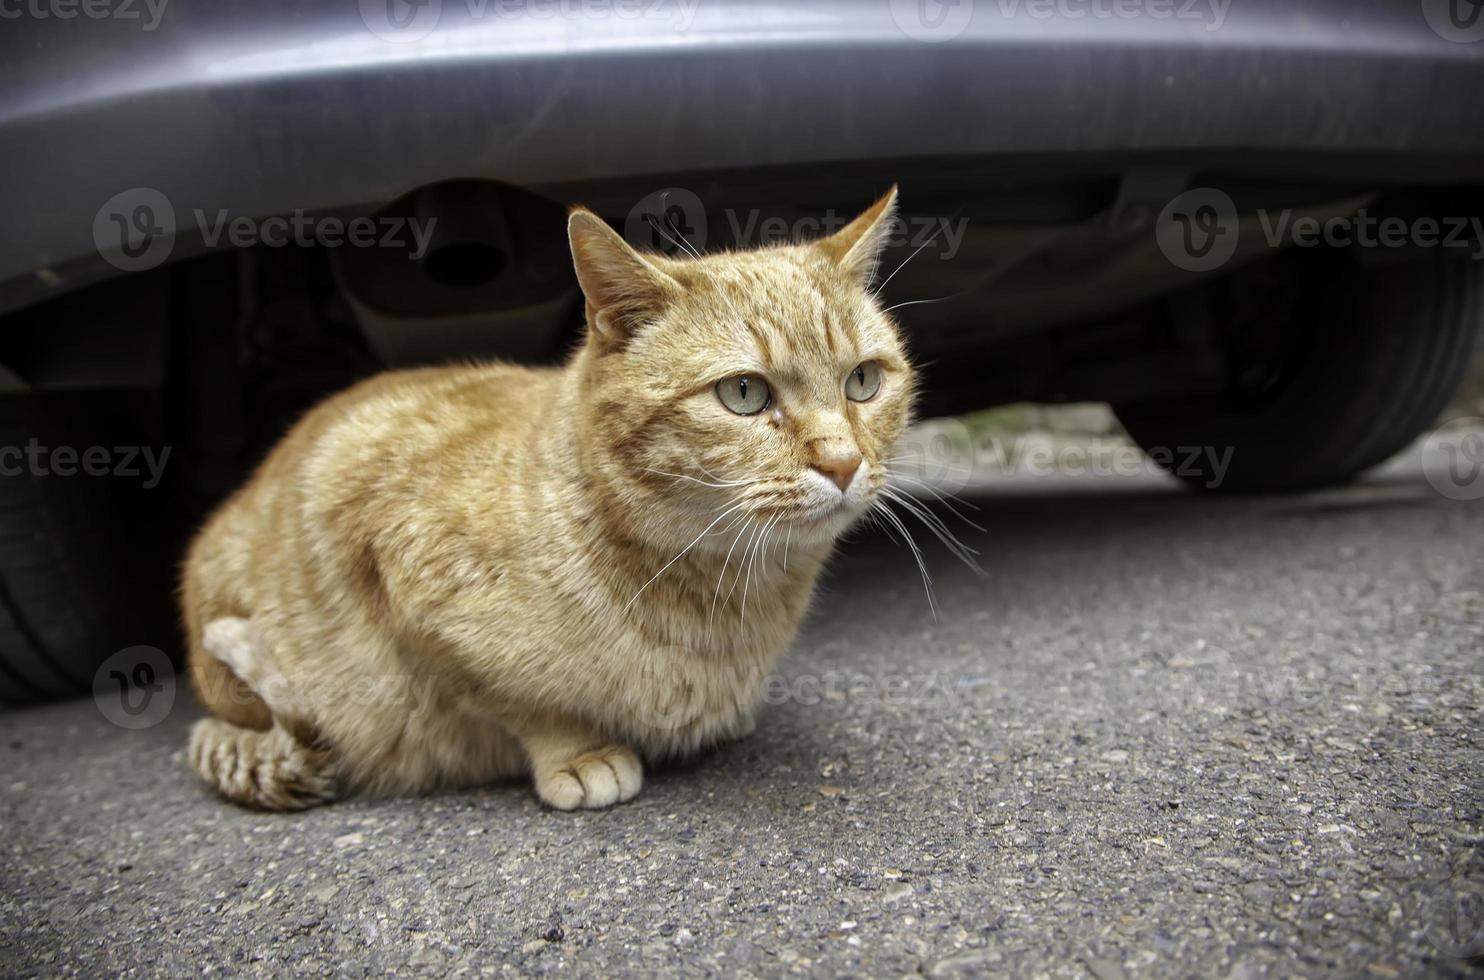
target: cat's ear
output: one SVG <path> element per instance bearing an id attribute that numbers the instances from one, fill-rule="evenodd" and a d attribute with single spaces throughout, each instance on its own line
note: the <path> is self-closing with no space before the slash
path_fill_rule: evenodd
<path id="1" fill-rule="evenodd" d="M 897 189 L 894 184 L 889 191 L 869 208 L 836 233 L 815 244 L 848 274 L 855 278 L 866 289 L 874 275 L 880 255 L 892 230 L 896 216 Z"/>
<path id="2" fill-rule="evenodd" d="M 612 229 L 590 210 L 577 208 L 569 215 L 568 234 L 576 275 L 587 302 L 589 327 L 602 342 L 621 345 L 639 325 L 656 317 L 679 292 L 680 286 L 671 276 L 631 247 Z"/>

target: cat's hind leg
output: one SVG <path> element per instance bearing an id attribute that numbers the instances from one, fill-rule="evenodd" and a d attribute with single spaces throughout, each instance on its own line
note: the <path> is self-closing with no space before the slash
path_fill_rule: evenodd
<path id="1" fill-rule="evenodd" d="M 206 648 L 204 630 L 187 622 L 188 655 L 187 667 L 192 686 L 198 699 L 211 715 L 238 726 L 261 730 L 271 727 L 273 720 L 270 709 L 263 699 L 221 659 Z"/>
<path id="2" fill-rule="evenodd" d="M 202 646 L 210 656 L 224 665 L 265 703 L 275 720 L 280 722 L 306 717 L 307 707 L 301 694 L 278 669 L 257 630 L 249 619 L 241 617 L 223 617 L 208 622 L 203 629 Z"/>
<path id="3" fill-rule="evenodd" d="M 207 622 L 202 635 L 202 649 L 260 697 L 271 713 L 271 724 L 265 729 L 243 727 L 219 718 L 202 719 L 192 728 L 187 756 L 193 769 L 223 796 L 248 807 L 272 810 L 298 810 L 331 801 L 339 794 L 333 759 L 305 715 L 303 701 L 273 664 L 249 619 L 228 617 Z"/>

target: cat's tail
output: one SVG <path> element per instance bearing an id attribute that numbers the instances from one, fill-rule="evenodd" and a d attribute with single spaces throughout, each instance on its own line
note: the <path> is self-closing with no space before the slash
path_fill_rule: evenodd
<path id="1" fill-rule="evenodd" d="M 240 727 L 212 717 L 197 722 L 191 732 L 187 753 L 191 767 L 224 797 L 250 808 L 279 811 L 300 810 L 333 801 L 338 794 L 338 785 L 330 753 L 298 739 L 278 723 L 263 731 Z"/>

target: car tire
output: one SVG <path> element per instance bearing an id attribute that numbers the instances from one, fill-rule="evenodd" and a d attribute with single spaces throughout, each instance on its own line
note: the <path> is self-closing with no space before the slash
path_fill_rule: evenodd
<path id="1" fill-rule="evenodd" d="M 43 475 L 8 452 L 0 476 L 0 703 L 15 704 L 79 694 L 92 689 L 94 670 L 115 651 L 133 645 L 166 643 L 170 602 L 168 568 L 159 526 L 140 505 L 140 495 L 105 477 Z M 75 427 L 67 423 L 68 408 L 26 394 L 0 397 L 0 448 L 17 447 L 23 452 L 32 439 L 45 448 L 102 444 L 90 426 Z"/>
<path id="2" fill-rule="evenodd" d="M 1395 455 L 1433 424 L 1461 386 L 1480 338 L 1481 284 L 1478 263 L 1435 253 L 1385 266 L 1366 269 L 1343 255 L 1303 255 L 1290 262 L 1282 307 L 1264 315 L 1266 333 L 1281 340 L 1265 348 L 1263 356 L 1247 361 L 1228 344 L 1231 385 L 1212 395 L 1158 399 L 1115 406 L 1117 416 L 1135 442 L 1177 477 L 1202 490 L 1237 492 L 1297 491 L 1342 483 Z M 1231 291 L 1250 285 L 1235 280 L 1211 285 L 1209 310 L 1240 309 L 1244 302 Z M 1242 324 L 1218 323 L 1229 339 L 1241 338 Z"/>

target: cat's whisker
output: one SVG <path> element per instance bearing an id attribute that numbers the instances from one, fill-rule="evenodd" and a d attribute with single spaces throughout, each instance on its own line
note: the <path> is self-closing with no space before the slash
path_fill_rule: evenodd
<path id="1" fill-rule="evenodd" d="M 701 254 L 685 237 L 673 213 L 665 205 L 670 193 L 666 192 L 661 195 L 661 205 L 666 217 L 666 224 L 677 236 L 682 247 L 691 255 L 696 258 L 701 258 Z"/>
<path id="2" fill-rule="evenodd" d="M 709 532 L 722 537 L 747 519 L 745 514 L 738 514 L 725 526 L 713 532 Z"/>
<path id="3" fill-rule="evenodd" d="M 971 478 L 975 471 L 971 468 L 963 468 L 934 465 L 934 468 L 940 470 L 946 475 L 958 478 Z M 882 459 L 882 464 L 889 467 L 895 464 L 921 464 L 923 459 L 919 456 L 910 456 L 905 455 Z"/>
<path id="4" fill-rule="evenodd" d="M 931 528 L 947 533 L 952 534 L 943 519 L 933 512 L 921 501 L 904 492 L 899 492 L 893 488 L 888 487 L 882 489 L 887 495 L 901 504 Z M 977 553 L 970 549 L 954 538 L 954 544 L 965 551 Z"/>
<path id="5" fill-rule="evenodd" d="M 961 561 L 976 572 L 982 572 L 974 558 L 977 552 L 960 541 L 940 518 L 929 510 L 918 501 L 884 487 L 882 493 L 884 498 L 899 504 L 910 514 L 915 517 Z"/>
<path id="6" fill-rule="evenodd" d="M 878 512 L 899 532 L 915 558 L 921 574 L 930 610 L 936 622 L 937 619 L 937 608 L 933 591 L 931 578 L 920 550 L 910 533 L 897 515 L 890 510 L 885 499 L 884 499 L 879 501 L 873 511 Z"/>
<path id="7" fill-rule="evenodd" d="M 709 638 L 722 583 L 725 577 L 731 556 L 742 536 L 748 529 L 746 524 L 739 530 L 727 552 L 719 574 L 711 608 L 708 614 L 707 631 Z"/>
<path id="8" fill-rule="evenodd" d="M 894 276 L 904 268 L 907 264 L 936 239 L 936 234 L 924 242 L 896 267 L 876 288 L 872 293 L 873 298 L 878 297 Z M 873 269 L 873 279 L 875 270 Z"/>
<path id="9" fill-rule="evenodd" d="M 936 499 L 957 518 L 980 532 L 987 532 L 987 529 L 965 516 L 949 500 L 977 511 L 977 506 L 947 491 L 939 491 L 926 482 L 900 474 L 891 474 L 894 479 L 903 480 L 918 486 L 930 494 Z"/>
<path id="10" fill-rule="evenodd" d="M 737 501 L 719 515 L 691 542 L 678 554 L 664 565 L 638 590 L 624 608 L 625 613 L 646 589 L 668 569 L 678 561 L 698 543 L 702 540 L 711 529 L 724 518 L 744 505 L 744 501 Z"/>
<path id="11" fill-rule="evenodd" d="M 920 500 L 913 497 L 904 490 L 887 486 L 881 489 L 883 495 L 900 504 L 931 529 L 939 530 L 952 535 L 946 523 Z M 976 553 L 955 538 L 950 546 L 961 549 L 966 552 Z"/>
<path id="12" fill-rule="evenodd" d="M 934 485 L 932 480 L 925 480 L 921 477 L 910 477 L 898 469 L 892 469 L 893 464 L 901 462 L 909 466 L 915 466 L 923 460 L 904 459 L 898 460 L 883 460 L 887 476 L 895 480 L 910 480 L 944 494 L 966 507 L 978 511 L 979 507 L 950 490 L 946 490 Z M 944 466 L 935 466 L 936 471 L 943 477 L 970 483 L 975 478 L 975 472 L 970 469 L 955 469 Z"/>
<path id="13" fill-rule="evenodd" d="M 668 242 L 688 255 L 699 258 L 699 253 L 687 243 L 683 244 L 670 234 L 653 214 L 645 214 L 646 220 L 653 229 L 663 236 Z"/>
<path id="14" fill-rule="evenodd" d="M 889 313 L 895 310 L 909 306 L 927 304 L 935 304 L 954 299 L 963 294 L 961 293 L 949 294 L 951 295 L 936 298 L 907 301 L 895 304 L 883 310 L 883 313 Z"/>
<path id="15" fill-rule="evenodd" d="M 757 539 L 762 526 L 760 523 L 754 522 L 752 531 L 743 547 L 743 551 L 739 559 L 739 568 L 737 573 L 728 589 L 727 594 L 723 599 L 723 605 L 730 601 L 731 595 L 735 593 L 736 586 L 741 583 L 747 567 L 748 556 L 751 554 L 754 543 Z"/>
<path id="16" fill-rule="evenodd" d="M 671 473 L 646 466 L 646 471 L 678 480 L 685 480 L 705 486 L 724 489 L 732 487 L 748 485 L 755 481 L 749 480 L 744 480 L 709 482 L 688 475 Z"/>
<path id="17" fill-rule="evenodd" d="M 888 469 L 887 471 L 888 481 L 904 480 L 922 487 L 930 492 L 940 500 L 949 499 L 962 506 L 975 511 L 980 511 L 980 507 L 956 493 L 935 485 L 930 481 Z"/>
<path id="18" fill-rule="evenodd" d="M 734 480 L 714 472 L 698 461 L 692 461 L 691 465 L 697 470 L 710 479 L 724 485 L 733 485 L 755 487 L 762 485 L 764 481 L 755 477 L 746 477 Z"/>
<path id="19" fill-rule="evenodd" d="M 767 559 L 765 550 L 767 538 L 773 527 L 781 517 L 781 513 L 776 514 L 763 525 L 758 540 L 758 545 L 754 547 L 747 564 L 747 574 L 741 604 L 740 621 L 745 624 L 746 603 L 754 566 L 760 552 L 762 552 L 764 565 L 766 566 Z"/>
<path id="20" fill-rule="evenodd" d="M 872 293 L 873 298 L 878 296 L 895 275 L 922 251 L 936 240 L 949 226 L 948 222 L 944 222 L 934 234 L 924 242 L 896 267 L 892 272 Z M 954 212 L 953 218 L 958 217 L 958 212 Z M 876 260 L 879 264 L 879 254 Z M 875 270 L 873 269 L 873 280 Z"/>

